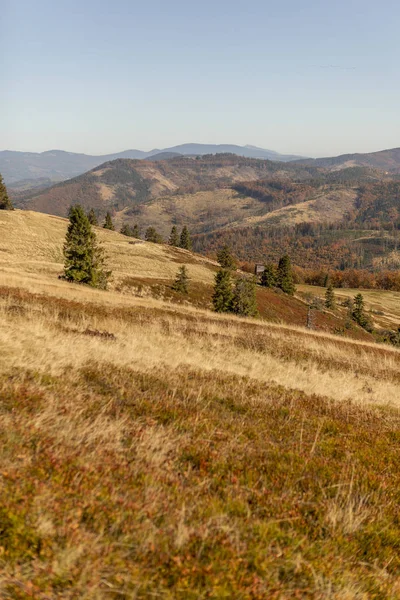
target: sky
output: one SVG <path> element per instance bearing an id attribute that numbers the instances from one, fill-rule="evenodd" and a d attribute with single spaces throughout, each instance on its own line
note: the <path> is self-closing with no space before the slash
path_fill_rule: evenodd
<path id="1" fill-rule="evenodd" d="M 41 151 L 56 149 L 93 154 L 104 154 L 134 148 L 144 150 L 167 147 L 186 142 L 250 144 L 284 153 L 293 153 L 310 156 L 326 156 L 352 152 L 367 152 L 400 146 L 400 2 L 396 0 L 250 0 L 150 0 L 0 0 L 0 150 Z"/>

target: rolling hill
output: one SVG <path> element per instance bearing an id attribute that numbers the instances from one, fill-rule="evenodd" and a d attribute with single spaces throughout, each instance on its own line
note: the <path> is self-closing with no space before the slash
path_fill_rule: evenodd
<path id="1" fill-rule="evenodd" d="M 346 154 L 335 157 L 331 157 L 301 160 L 299 164 L 306 164 L 334 170 L 358 166 L 376 169 L 387 172 L 400 173 L 400 148 L 395 148 L 376 152 L 368 153 L 362 153 Z"/>
<path id="2" fill-rule="evenodd" d="M 243 157 L 285 161 L 297 159 L 301 157 L 289 155 L 283 155 L 276 152 L 251 146 L 200 144 L 185 144 L 163 149 L 157 149 L 147 152 L 136 150 L 127 150 L 122 152 L 105 155 L 97 156 L 54 150 L 39 153 L 8 151 L 0 151 L 0 171 L 8 185 L 13 185 L 23 180 L 49 179 L 53 181 L 61 181 L 77 176 L 106 162 L 118 159 L 142 159 L 154 157 L 154 160 L 163 160 L 178 155 L 190 155 L 195 156 L 200 155 L 222 153 L 232 153 Z"/>
<path id="3" fill-rule="evenodd" d="M 160 598 L 327 599 L 395 598 L 399 596 L 399 443 L 400 351 L 370 342 L 369 336 L 356 340 L 330 334 L 329 324 L 341 316 L 324 312 L 316 332 L 295 325 L 303 302 L 271 292 L 258 301 L 276 323 L 216 314 L 206 309 L 206 295 L 216 267 L 211 261 L 182 250 L 146 243 L 134 243 L 117 233 L 97 229 L 115 276 L 109 292 L 60 281 L 61 249 L 67 223 L 63 218 L 26 211 L 0 211 L 0 462 L 0 519 L 1 563 L 0 594 L 2 598 Z M 187 264 L 196 293 L 187 300 L 166 294 L 179 264 Z"/>
<path id="4" fill-rule="evenodd" d="M 172 291 L 172 284 L 180 265 L 188 266 L 191 282 L 189 295 L 183 298 L 187 304 L 207 309 L 212 307 L 211 300 L 215 274 L 218 268 L 218 263 L 203 256 L 166 245 L 150 243 L 127 237 L 100 227 L 95 229 L 108 257 L 107 262 L 113 273 L 110 289 L 115 293 L 121 294 L 121 298 L 135 296 L 161 299 L 167 301 L 182 301 L 182 297 Z M 62 249 L 67 226 L 67 220 L 56 216 L 27 211 L 0 211 L 0 267 L 6 279 L 18 281 L 21 274 L 29 274 L 33 288 L 36 282 L 50 282 L 54 285 L 63 269 L 63 260 Z M 260 286 L 257 293 L 260 315 L 270 321 L 277 322 L 283 321 L 293 325 L 304 325 L 307 319 L 307 303 L 301 299 L 277 294 Z M 344 327 L 345 314 L 338 313 L 334 315 L 322 312 L 318 316 L 316 327 L 328 333 Z M 357 339 L 371 340 L 371 336 L 359 328 L 351 328 L 346 334 Z M 60 289 L 67 289 L 60 281 Z"/>
<path id="5" fill-rule="evenodd" d="M 206 156 L 201 158 L 176 157 L 166 161 L 155 162 L 121 159 L 105 163 L 85 174 L 43 190 L 12 194 L 16 205 L 25 208 L 65 216 L 71 203 L 78 202 L 87 208 L 92 207 L 98 210 L 102 215 L 108 210 L 118 213 L 126 209 L 136 209 L 140 206 L 157 198 L 176 195 L 190 195 L 200 191 L 212 191 L 223 188 L 231 188 L 234 183 L 270 176 L 285 178 L 294 176 L 310 178 L 309 168 L 295 166 L 291 167 L 289 163 L 283 163 L 238 157 L 231 154 Z"/>
<path id="6" fill-rule="evenodd" d="M 277 258 L 288 250 L 297 265 L 302 267 L 363 268 L 398 268 L 400 258 L 398 254 L 400 221 L 400 183 L 395 178 L 366 167 L 350 167 L 336 172 L 318 167 L 245 158 L 230 154 L 220 154 L 193 158 L 180 156 L 162 161 L 120 159 L 108 162 L 79 177 L 42 189 L 10 191 L 15 205 L 20 208 L 66 216 L 71 203 L 81 203 L 85 209 L 94 208 L 101 222 L 107 210 L 111 212 L 116 226 L 139 224 L 142 232 L 153 225 L 166 240 L 172 227 L 187 225 L 194 236 L 196 249 L 202 252 L 213 252 L 226 241 L 240 259 L 261 262 Z"/>

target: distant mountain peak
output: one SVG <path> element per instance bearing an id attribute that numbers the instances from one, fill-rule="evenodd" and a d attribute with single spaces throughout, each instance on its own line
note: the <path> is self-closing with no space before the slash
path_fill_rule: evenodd
<path id="1" fill-rule="evenodd" d="M 148 152 L 132 149 L 112 154 L 95 156 L 82 153 L 69 152 L 58 149 L 52 149 L 40 153 L 9 151 L 0 151 L 0 172 L 3 176 L 6 184 L 13 184 L 24 180 L 49 179 L 54 182 L 58 182 L 78 176 L 104 163 L 121 158 L 139 160 L 146 159 L 158 155 L 169 157 L 173 155 L 196 155 L 229 153 L 248 158 L 253 158 L 286 162 L 293 160 L 303 159 L 303 157 L 288 155 L 282 155 L 276 152 L 249 145 L 245 146 L 230 144 L 216 144 L 186 143 L 177 146 L 160 149 L 156 148 Z"/>

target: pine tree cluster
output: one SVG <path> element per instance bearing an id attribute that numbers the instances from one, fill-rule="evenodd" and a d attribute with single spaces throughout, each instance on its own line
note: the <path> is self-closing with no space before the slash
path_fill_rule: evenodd
<path id="1" fill-rule="evenodd" d="M 177 228 L 174 224 L 171 230 L 168 244 L 171 246 L 178 247 L 188 250 L 192 250 L 192 243 L 190 234 L 188 230 L 187 226 L 184 226 L 179 236 Z"/>
<path id="2" fill-rule="evenodd" d="M 361 293 L 358 293 L 354 298 L 353 302 L 352 311 L 351 315 L 353 320 L 363 328 L 368 331 L 373 331 L 372 323 L 370 317 L 366 314 L 365 310 L 365 306 L 364 299 Z"/>
<path id="3" fill-rule="evenodd" d="M 293 272 L 290 258 L 286 253 L 279 261 L 277 268 L 271 263 L 265 265 L 260 281 L 261 285 L 268 288 L 279 288 L 285 293 L 293 296 L 297 288 L 295 288 Z"/>
<path id="4" fill-rule="evenodd" d="M 115 229 L 110 212 L 107 212 L 106 214 L 105 221 L 103 225 L 103 228 L 108 230 L 115 231 Z"/>
<path id="5" fill-rule="evenodd" d="M 124 224 L 121 229 L 120 232 L 121 234 L 126 236 L 135 238 L 140 239 L 140 230 L 138 225 L 136 223 L 132 228 L 129 224 Z"/>
<path id="6" fill-rule="evenodd" d="M 184 226 L 180 234 L 179 234 L 176 226 L 173 225 L 168 242 L 170 246 L 177 247 L 188 250 L 192 250 L 192 240 L 187 226 Z M 149 242 L 162 244 L 164 241 L 162 237 L 158 232 L 155 227 L 149 226 L 145 232 L 144 239 Z M 123 224 L 120 230 L 120 233 L 128 237 L 141 238 L 141 232 L 138 224 L 136 224 L 132 227 L 127 224 Z M 103 228 L 114 231 L 115 227 L 112 218 L 111 213 L 107 211 L 103 225 Z M 92 208 L 87 212 L 87 217 L 91 225 L 98 226 L 98 219 L 96 211 Z"/>
<path id="7" fill-rule="evenodd" d="M 256 296 L 256 282 L 255 278 L 241 277 L 237 279 L 233 285 L 231 271 L 228 269 L 221 269 L 216 273 L 214 291 L 212 299 L 215 312 L 223 312 L 234 313 L 238 315 L 254 317 L 258 315 Z"/>

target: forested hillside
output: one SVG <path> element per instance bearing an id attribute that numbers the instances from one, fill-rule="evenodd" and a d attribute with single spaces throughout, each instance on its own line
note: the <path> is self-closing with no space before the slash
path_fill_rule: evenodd
<path id="1" fill-rule="evenodd" d="M 237 257 L 242 260 L 263 262 L 288 252 L 298 266 L 309 268 L 325 267 L 340 268 L 397 268 L 400 263 L 398 252 L 398 233 L 400 229 L 400 181 L 380 171 L 361 167 L 351 167 L 336 171 L 290 163 L 280 163 L 219 154 L 193 158 L 179 157 L 157 162 L 121 159 L 106 163 L 81 176 L 43 190 L 22 191 L 12 194 L 14 203 L 18 207 L 65 216 L 71 204 L 78 202 L 87 210 L 93 209 L 100 221 L 109 211 L 118 228 L 137 225 L 143 233 L 148 227 L 155 227 L 162 238 L 167 239 L 172 226 L 188 226 L 194 237 L 195 247 L 198 251 L 211 254 L 225 243 L 231 246 Z"/>

